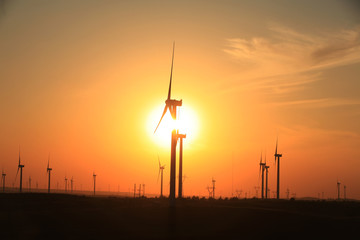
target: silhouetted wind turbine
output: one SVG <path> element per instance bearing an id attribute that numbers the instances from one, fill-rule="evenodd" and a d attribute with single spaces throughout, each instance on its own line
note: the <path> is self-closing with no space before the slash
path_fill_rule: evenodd
<path id="1" fill-rule="evenodd" d="M 5 192 L 5 179 L 6 175 L 4 171 L 2 169 L 2 178 L 3 192 Z"/>
<path id="2" fill-rule="evenodd" d="M 214 178 L 212 178 L 212 186 L 213 184 L 212 189 L 213 198 L 215 199 L 215 182 L 216 182 Z"/>
<path id="3" fill-rule="evenodd" d="M 170 193 L 169 197 L 171 206 L 175 206 L 175 199 L 176 177 L 176 150 L 177 140 L 178 138 L 176 129 L 172 129 L 171 148 L 171 156 L 170 177 Z M 170 77 L 170 81 L 167 99 L 166 98 L 165 105 L 166 103 L 163 113 L 157 126 L 154 132 L 155 133 L 168 109 L 169 109 L 171 115 L 174 120 L 176 120 L 176 112 L 178 106 L 182 106 L 182 100 L 178 101 L 180 100 L 171 99 L 171 91 L 172 77 L 173 69 L 174 55 L 175 43 L 174 41 L 173 48 L 172 61 Z"/>
<path id="4" fill-rule="evenodd" d="M 20 145 L 19 147 L 19 160 L 18 167 L 15 179 L 16 179 L 18 174 L 20 168 L 20 171 L 20 192 L 22 192 L 22 170 L 24 166 L 24 165 L 21 164 L 20 149 Z"/>
<path id="5" fill-rule="evenodd" d="M 261 197 L 263 200 L 264 196 L 264 172 L 266 163 L 263 163 L 262 160 L 262 152 L 261 155 L 259 166 L 259 177 L 260 175 L 260 170 L 261 172 L 261 183 L 262 181 L 261 188 Z"/>
<path id="6" fill-rule="evenodd" d="M 50 193 L 50 185 L 51 187 L 50 183 L 51 175 L 52 168 L 50 168 L 49 163 L 50 158 L 50 154 L 49 153 L 48 160 L 47 168 L 48 180 L 48 193 Z"/>
<path id="7" fill-rule="evenodd" d="M 96 183 L 96 178 L 97 174 L 96 176 L 94 172 L 93 171 L 93 175 L 94 187 L 94 195 L 95 197 Z"/>
<path id="8" fill-rule="evenodd" d="M 338 200 L 340 200 L 340 187 L 341 183 L 338 181 L 337 181 L 338 195 Z"/>
<path id="9" fill-rule="evenodd" d="M 277 160 L 277 190 L 276 195 L 278 200 L 279 199 L 280 189 L 279 190 L 280 176 L 280 157 L 282 157 L 282 154 L 279 154 L 277 150 L 278 146 L 278 137 L 276 143 L 275 155 L 274 153 L 275 159 L 275 165 Z"/>
<path id="10" fill-rule="evenodd" d="M 68 180 L 66 176 L 65 177 L 64 181 L 65 179 L 65 192 L 67 192 L 67 180 Z"/>
<path id="11" fill-rule="evenodd" d="M 30 175 L 29 178 L 29 191 L 31 191 L 31 180 L 32 180 Z"/>
<path id="12" fill-rule="evenodd" d="M 6 175 L 4 171 L 2 169 L 2 178 L 3 192 L 5 192 L 5 179 Z"/>
<path id="13" fill-rule="evenodd" d="M 166 165 L 163 165 L 162 167 L 160 160 L 158 155 L 158 157 L 159 169 L 157 181 L 158 182 L 160 174 L 161 174 L 161 192 L 160 197 L 163 197 L 163 170 L 164 170 Z"/>
<path id="14" fill-rule="evenodd" d="M 267 200 L 268 196 L 268 172 L 269 166 L 266 165 L 266 153 L 265 156 L 265 165 L 264 167 L 266 171 L 266 180 L 265 193 L 265 197 Z"/>
<path id="15" fill-rule="evenodd" d="M 71 183 L 71 194 L 73 191 L 73 181 L 74 183 L 73 176 L 70 181 Z"/>

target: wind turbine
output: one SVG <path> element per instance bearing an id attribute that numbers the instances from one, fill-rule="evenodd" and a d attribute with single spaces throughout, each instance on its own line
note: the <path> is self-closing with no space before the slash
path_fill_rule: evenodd
<path id="1" fill-rule="evenodd" d="M 340 200 L 340 187 L 341 183 L 337 180 L 338 196 L 338 200 Z"/>
<path id="2" fill-rule="evenodd" d="M 31 180 L 32 180 L 30 175 L 29 178 L 29 193 L 31 190 Z"/>
<path id="3" fill-rule="evenodd" d="M 4 171 L 2 169 L 2 178 L 3 192 L 5 192 L 5 179 L 6 175 Z"/>
<path id="4" fill-rule="evenodd" d="M 71 183 L 71 194 L 73 191 L 73 184 L 74 180 L 73 182 L 73 176 L 70 181 Z"/>
<path id="5" fill-rule="evenodd" d="M 48 181 L 48 193 L 50 193 L 50 184 L 51 174 L 52 168 L 50 168 L 49 163 L 50 158 L 50 154 L 49 152 L 48 161 L 47 167 Z"/>
<path id="6" fill-rule="evenodd" d="M 19 160 L 18 167 L 15 179 L 16 180 L 19 170 L 20 168 L 20 192 L 22 192 L 22 170 L 24 166 L 24 165 L 21 164 L 20 149 L 20 145 L 19 148 Z"/>
<path id="7" fill-rule="evenodd" d="M 164 165 L 162 166 L 160 162 L 159 155 L 158 157 L 159 169 L 157 181 L 159 180 L 160 173 L 161 175 L 161 192 L 160 197 L 163 197 L 163 170 L 164 170 L 166 165 Z"/>
<path id="8" fill-rule="evenodd" d="M 97 176 L 93 171 L 93 175 L 94 187 L 94 195 L 95 197 L 96 183 L 96 176 Z"/>
<path id="9" fill-rule="evenodd" d="M 182 193 L 183 193 L 182 189 L 183 189 L 182 185 L 183 185 L 182 175 L 183 161 L 183 138 L 186 138 L 186 134 L 180 134 L 178 133 L 177 135 L 180 140 L 180 148 L 179 165 L 179 179 L 178 198 L 182 198 Z"/>
<path id="10" fill-rule="evenodd" d="M 216 182 L 214 178 L 212 178 L 212 186 L 213 184 L 212 189 L 213 198 L 215 199 L 215 182 Z"/>
<path id="11" fill-rule="evenodd" d="M 65 192 L 67 192 L 67 180 L 68 180 L 66 176 L 65 177 L 64 181 L 65 179 Z"/>
<path id="12" fill-rule="evenodd" d="M 171 154 L 170 175 L 170 193 L 169 197 L 171 206 L 175 206 L 175 199 L 176 177 L 176 148 L 178 137 L 178 135 L 176 129 L 172 129 L 171 146 Z M 168 109 L 169 109 L 171 115 L 174 120 L 176 120 L 177 107 L 183 106 L 182 105 L 182 100 L 178 101 L 180 100 L 171 99 L 171 89 L 172 79 L 173 67 L 174 57 L 175 41 L 173 44 L 172 64 L 171 66 L 170 81 L 167 99 L 166 98 L 165 105 L 166 103 L 163 113 L 157 126 L 154 132 L 155 133 Z"/>
<path id="13" fill-rule="evenodd" d="M 275 165 L 277 160 L 278 161 L 277 164 L 277 190 L 276 194 L 278 200 L 279 199 L 279 195 L 280 191 L 279 187 L 280 177 L 280 157 L 282 157 L 282 154 L 280 154 L 277 152 L 278 142 L 278 137 L 276 143 L 275 155 L 274 153 L 275 159 Z"/>
<path id="14" fill-rule="evenodd" d="M 266 163 L 266 153 L 265 155 L 265 165 L 264 167 L 266 171 L 266 180 L 265 193 L 265 197 L 267 200 L 268 196 L 268 170 L 270 166 L 267 166 Z"/>
<path id="15" fill-rule="evenodd" d="M 261 180 L 262 178 L 261 182 L 262 180 L 261 191 L 261 197 L 263 200 L 264 196 L 264 172 L 266 164 L 267 163 L 263 163 L 262 160 L 262 152 L 261 155 L 259 166 L 259 177 L 260 175 L 260 170 L 261 172 Z"/>

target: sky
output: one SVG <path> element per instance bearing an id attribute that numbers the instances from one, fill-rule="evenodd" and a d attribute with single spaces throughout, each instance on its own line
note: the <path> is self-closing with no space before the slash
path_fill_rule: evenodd
<path id="1" fill-rule="evenodd" d="M 271 196 L 276 189 L 276 174 L 274 162 L 275 143 L 278 137 L 278 151 L 283 154 L 280 166 L 280 197 L 285 198 L 287 189 L 298 197 L 317 197 L 323 193 L 325 198 L 337 198 L 337 181 L 346 186 L 347 198 L 360 199 L 360 179 L 357 171 L 360 167 L 360 4 L 351 0 L 287 1 L 117 1 L 77 0 L 73 1 L 17 0 L 1 0 L 0 5 L 0 166 L 7 175 L 7 184 L 18 186 L 19 178 L 15 179 L 20 145 L 21 159 L 24 166 L 24 183 L 30 176 L 42 189 L 47 187 L 46 169 L 49 153 L 52 170 L 52 188 L 64 187 L 64 178 L 74 178 L 75 189 L 92 190 L 92 173 L 97 173 L 97 190 L 131 192 L 134 184 L 146 184 L 146 194 L 159 194 L 158 159 L 166 166 L 164 172 L 164 195 L 169 193 L 170 151 L 171 133 L 167 127 L 171 121 L 168 114 L 159 128 L 159 133 L 153 134 L 165 105 L 169 83 L 173 42 L 175 46 L 172 98 L 183 100 L 178 122 L 186 120 L 180 130 L 188 135 L 184 141 L 184 196 L 208 196 L 207 188 L 215 178 L 217 196 L 228 197 L 236 195 L 236 190 L 253 197 L 259 184 L 259 157 L 266 157 L 269 167 L 269 185 Z"/>

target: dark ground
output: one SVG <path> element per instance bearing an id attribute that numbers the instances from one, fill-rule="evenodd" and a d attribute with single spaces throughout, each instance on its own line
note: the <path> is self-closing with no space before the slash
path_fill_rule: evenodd
<path id="1" fill-rule="evenodd" d="M 58 194 L 26 193 L 22 194 L 10 193 L 2 193 L 0 197 L 0 239 L 148 239 L 263 239 L 267 238 L 294 239 L 322 239 L 338 237 L 344 239 L 357 236 L 360 225 L 360 202 L 348 201 L 329 201 L 265 200 L 253 199 L 243 200 L 227 200 L 189 199 L 177 200 L 177 206 L 174 212 L 170 210 L 167 199 L 143 199 L 104 197 L 94 197 Z"/>

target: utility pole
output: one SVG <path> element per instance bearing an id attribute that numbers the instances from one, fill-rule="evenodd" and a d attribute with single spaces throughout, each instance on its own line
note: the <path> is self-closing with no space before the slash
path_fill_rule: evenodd
<path id="1" fill-rule="evenodd" d="M 134 198 L 136 198 L 136 184 L 134 184 Z"/>

